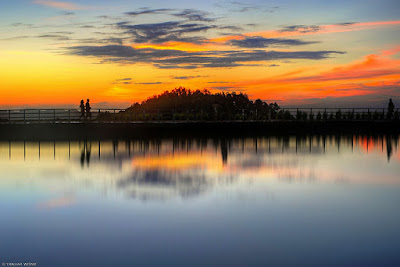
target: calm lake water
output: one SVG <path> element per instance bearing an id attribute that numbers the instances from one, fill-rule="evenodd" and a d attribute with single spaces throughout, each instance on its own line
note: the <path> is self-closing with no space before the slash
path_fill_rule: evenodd
<path id="1" fill-rule="evenodd" d="M 340 265 L 351 266 L 368 265 L 383 266 L 400 265 L 400 153 L 398 136 L 308 136 L 304 137 L 264 137 L 245 139 L 176 139 L 62 142 L 0 142 L 0 262 L 13 263 L 33 262 L 40 266 L 137 266 L 158 265 L 203 266 L 288 265 L 319 266 Z"/>

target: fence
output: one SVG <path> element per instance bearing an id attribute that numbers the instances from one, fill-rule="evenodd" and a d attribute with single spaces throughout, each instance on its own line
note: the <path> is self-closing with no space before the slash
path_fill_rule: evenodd
<path id="1" fill-rule="evenodd" d="M 124 123 L 148 121 L 172 121 L 172 122 L 195 121 L 283 121 L 281 120 L 292 121 L 296 120 L 307 121 L 317 120 L 321 121 L 336 120 L 371 120 L 375 121 L 380 120 L 399 120 L 399 110 L 397 109 L 393 112 L 389 112 L 389 110 L 384 108 L 282 108 L 278 110 L 269 109 L 265 110 L 251 109 L 253 110 L 244 109 L 234 112 L 230 112 L 216 108 L 218 109 L 202 110 L 164 109 L 150 110 L 101 109 L 92 110 L 90 118 L 82 117 L 79 109 L 26 109 L 0 110 L 0 123 L 84 123 Z"/>

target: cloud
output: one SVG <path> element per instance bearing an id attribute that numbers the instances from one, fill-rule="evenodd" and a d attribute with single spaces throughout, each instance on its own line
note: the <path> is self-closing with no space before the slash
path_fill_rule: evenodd
<path id="1" fill-rule="evenodd" d="M 279 31 L 284 32 L 298 32 L 303 33 L 314 32 L 318 32 L 321 28 L 320 26 L 316 25 L 289 25 L 291 26 L 286 26 Z"/>
<path id="2" fill-rule="evenodd" d="M 309 42 L 296 39 L 271 38 L 255 37 L 247 37 L 241 40 L 229 40 L 228 44 L 239 47 L 244 48 L 264 48 L 268 47 L 272 45 L 277 45 L 294 46 L 311 44 L 317 42 Z"/>
<path id="3" fill-rule="evenodd" d="M 91 25 L 84 25 L 82 26 L 79 27 L 85 29 L 96 28 L 95 26 Z"/>
<path id="4" fill-rule="evenodd" d="M 188 65 L 184 66 L 180 65 L 165 65 L 157 64 L 157 63 L 152 65 L 155 67 L 161 69 L 195 69 L 198 67 L 196 66 L 192 66 Z"/>
<path id="5" fill-rule="evenodd" d="M 219 4 L 221 3 L 215 4 L 216 7 L 223 8 L 229 8 L 227 9 L 231 12 L 238 12 L 242 13 L 252 11 L 257 11 L 264 10 L 264 7 L 261 6 L 251 5 L 248 3 L 241 2 L 235 1 L 230 1 L 225 3 Z"/>
<path id="6" fill-rule="evenodd" d="M 190 21 L 196 21 L 211 22 L 216 20 L 214 19 L 209 17 L 211 13 L 200 10 L 192 9 L 185 9 L 182 11 L 171 15 L 178 17 L 183 18 Z"/>
<path id="7" fill-rule="evenodd" d="M 33 0 L 33 3 L 46 6 L 49 7 L 66 10 L 79 10 L 88 9 L 88 7 L 86 7 L 72 3 L 68 2 L 62 2 L 50 0 Z"/>
<path id="8" fill-rule="evenodd" d="M 125 60 L 127 61 L 150 62 L 157 58 L 175 57 L 185 55 L 189 53 L 177 50 L 161 50 L 148 48 L 144 49 L 136 49 L 130 46 L 120 45 L 105 45 L 103 46 L 77 46 L 67 47 L 68 54 L 83 56 L 88 56 L 108 58 L 113 59 L 116 61 L 121 61 Z"/>
<path id="9" fill-rule="evenodd" d="M 58 31 L 56 32 L 50 32 L 50 34 L 57 34 L 66 35 L 70 35 L 74 34 L 74 32 L 68 31 Z"/>
<path id="10" fill-rule="evenodd" d="M 332 54 L 342 54 L 345 52 L 335 51 L 294 51 L 290 52 L 254 50 L 249 52 L 245 51 L 230 51 L 226 52 L 222 51 L 216 51 L 209 55 L 194 55 L 171 58 L 160 59 L 156 62 L 163 65 L 175 65 L 188 64 L 199 67 L 230 67 L 243 66 L 251 62 L 267 62 L 272 60 L 289 59 L 303 59 L 318 60 L 327 58 Z"/>
<path id="11" fill-rule="evenodd" d="M 239 31 L 242 31 L 243 29 L 242 27 L 230 25 L 226 25 L 228 26 L 219 26 L 218 29 L 223 30 Z"/>
<path id="12" fill-rule="evenodd" d="M 92 38 L 74 39 L 81 43 L 85 43 L 104 44 L 112 44 L 123 45 L 123 44 L 126 39 L 122 38 L 110 37 L 106 37 L 108 38 Z"/>
<path id="13" fill-rule="evenodd" d="M 121 79 L 117 79 L 113 82 L 111 83 L 114 84 L 126 84 L 124 85 L 132 84 L 132 78 L 123 78 Z"/>
<path id="14" fill-rule="evenodd" d="M 144 8 L 138 11 L 127 12 L 124 14 L 131 16 L 136 16 L 148 14 L 160 14 L 168 12 L 174 10 L 172 9 L 150 9 Z"/>
<path id="15" fill-rule="evenodd" d="M 134 84 L 143 85 L 152 85 L 161 84 L 164 82 L 143 82 L 141 83 L 136 83 Z"/>
<path id="16" fill-rule="evenodd" d="M 56 39 L 54 40 L 61 41 L 65 41 L 72 40 L 67 36 L 59 34 L 46 34 L 37 36 L 39 38 Z"/>
<path id="17" fill-rule="evenodd" d="M 18 40 L 31 38 L 33 37 L 29 36 L 23 35 L 25 36 L 17 36 L 11 37 L 0 39 L 0 41 L 9 41 Z"/>
<path id="18" fill-rule="evenodd" d="M 188 69 L 192 68 L 209 67 L 213 68 L 220 67 L 234 67 L 248 65 L 249 63 L 260 62 L 258 63 L 267 62 L 272 60 L 293 59 L 300 59 L 319 60 L 324 59 L 334 54 L 342 54 L 345 52 L 337 51 L 266 51 L 262 50 L 244 51 L 216 51 L 194 52 L 188 52 L 177 50 L 164 50 L 147 48 L 143 49 L 137 49 L 130 46 L 118 45 L 107 45 L 105 46 L 81 46 L 67 47 L 67 53 L 73 55 L 99 57 L 105 62 L 116 62 L 128 64 L 134 64 L 138 62 L 150 63 L 159 68 L 184 68 Z"/>
<path id="19" fill-rule="evenodd" d="M 231 83 L 233 82 L 225 81 L 213 81 L 211 82 L 207 82 L 210 84 L 224 84 Z"/>
<path id="20" fill-rule="evenodd" d="M 15 23 L 11 24 L 11 26 L 18 27 L 32 27 L 33 25 L 34 24 L 19 23 Z"/>
<path id="21" fill-rule="evenodd" d="M 204 76 L 199 75 L 197 76 L 171 76 L 172 79 L 182 80 L 186 80 L 198 78 L 202 77 Z"/>
<path id="22" fill-rule="evenodd" d="M 125 34 L 131 35 L 136 43 L 163 43 L 171 41 L 176 41 L 194 43 L 204 42 L 204 37 L 198 37 L 194 36 L 190 37 L 184 37 L 183 35 L 201 32 L 204 31 L 215 28 L 217 26 L 194 23 L 187 23 L 179 21 L 168 21 L 168 22 L 145 24 L 128 25 L 128 22 L 120 22 L 116 24 L 116 28 L 123 30 Z"/>
<path id="23" fill-rule="evenodd" d="M 356 24 L 356 22 L 344 22 L 342 23 L 338 23 L 335 25 L 346 26 L 350 26 Z"/>

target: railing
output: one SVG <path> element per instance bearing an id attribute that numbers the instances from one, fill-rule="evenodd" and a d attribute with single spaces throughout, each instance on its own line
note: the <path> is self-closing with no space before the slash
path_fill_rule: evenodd
<path id="1" fill-rule="evenodd" d="M 170 121 L 174 122 L 195 121 L 283 121 L 311 121 L 316 120 L 320 121 L 339 120 L 367 120 L 371 121 L 386 120 L 399 120 L 399 109 L 396 109 L 392 112 L 384 108 L 282 108 L 278 110 L 268 109 L 261 110 L 253 109 L 242 109 L 238 112 L 229 112 L 225 110 L 216 108 L 218 109 L 202 110 L 164 109 L 142 110 L 110 109 L 93 109 L 88 118 L 82 116 L 79 109 L 24 109 L 0 110 L 0 123 L 101 123 L 122 123 L 150 121 Z"/>

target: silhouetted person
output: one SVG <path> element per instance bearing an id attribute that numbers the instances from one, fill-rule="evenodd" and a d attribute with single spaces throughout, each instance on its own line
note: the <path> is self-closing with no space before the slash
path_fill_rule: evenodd
<path id="1" fill-rule="evenodd" d="M 391 98 L 390 100 L 389 98 L 388 109 L 387 118 L 390 119 L 392 119 L 394 111 L 395 106 L 394 105 Z"/>
<path id="2" fill-rule="evenodd" d="M 89 167 L 91 154 L 91 143 L 87 144 L 89 143 L 86 141 L 84 141 L 83 147 L 81 151 L 81 155 L 80 159 L 81 167 L 84 168 L 86 161 L 87 167 Z"/>
<path id="3" fill-rule="evenodd" d="M 86 162 L 88 168 L 89 166 L 91 154 L 91 144 L 90 142 L 88 146 L 86 143 L 86 156 L 85 154 L 86 158 Z"/>
<path id="4" fill-rule="evenodd" d="M 388 163 L 389 161 L 390 163 L 390 159 L 392 155 L 393 151 L 392 143 L 392 139 L 391 136 L 386 136 L 387 152 Z"/>
<path id="5" fill-rule="evenodd" d="M 85 105 L 86 111 L 86 119 L 90 119 L 89 118 L 91 119 L 91 111 L 90 113 L 91 108 L 90 106 L 89 99 L 87 99 L 86 106 Z"/>
<path id="6" fill-rule="evenodd" d="M 82 150 L 81 153 L 80 161 L 81 165 L 82 168 L 84 168 L 85 158 L 85 142 Z"/>
<path id="7" fill-rule="evenodd" d="M 81 100 L 80 105 L 81 115 L 79 119 L 83 118 L 84 120 L 85 118 L 85 109 L 84 100 Z"/>

